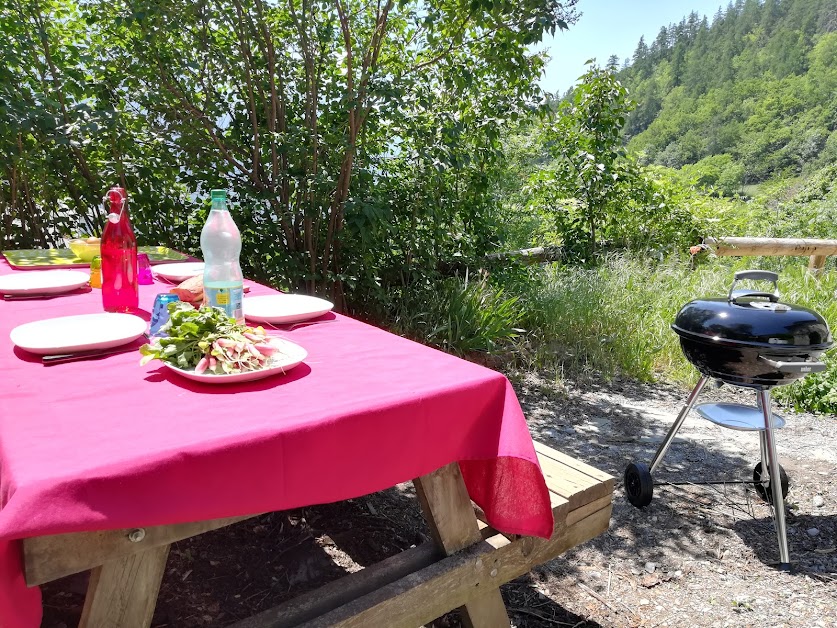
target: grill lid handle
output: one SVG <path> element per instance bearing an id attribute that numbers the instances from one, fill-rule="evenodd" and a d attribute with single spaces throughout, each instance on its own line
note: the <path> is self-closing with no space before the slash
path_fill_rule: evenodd
<path id="1" fill-rule="evenodd" d="M 773 368 L 783 373 L 798 374 L 807 374 L 821 372 L 826 370 L 826 364 L 821 362 L 810 362 L 806 361 L 790 362 L 772 360 L 764 356 L 759 356 L 759 359 L 765 362 Z"/>
<path id="2" fill-rule="evenodd" d="M 772 302 L 778 302 L 779 298 L 778 283 L 778 274 L 772 271 L 754 270 L 744 270 L 735 273 L 733 282 L 728 295 L 728 302 L 736 302 L 738 299 L 746 297 L 762 297 L 767 298 Z M 744 290 L 734 291 L 738 282 L 746 279 L 758 281 L 762 280 L 772 282 L 774 286 L 774 292 L 770 292 L 749 290 Z"/>
<path id="3" fill-rule="evenodd" d="M 734 280 L 737 281 L 746 279 L 771 281 L 775 284 L 778 282 L 779 274 L 771 271 L 757 270 L 746 270 L 744 271 L 739 271 L 734 274 Z"/>

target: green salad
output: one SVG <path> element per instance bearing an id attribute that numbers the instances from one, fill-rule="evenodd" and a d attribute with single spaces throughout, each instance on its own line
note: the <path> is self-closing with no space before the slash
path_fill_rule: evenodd
<path id="1" fill-rule="evenodd" d="M 252 328 L 238 323 L 219 308 L 203 307 L 196 309 L 190 304 L 182 302 L 173 302 L 168 305 L 170 320 L 160 329 L 168 336 L 154 338 L 151 342 L 139 348 L 142 355 L 141 366 L 157 358 L 172 366 L 185 370 L 194 370 L 196 374 L 232 374 L 257 370 L 267 367 L 276 353 L 280 352 L 280 348 L 262 327 Z"/>

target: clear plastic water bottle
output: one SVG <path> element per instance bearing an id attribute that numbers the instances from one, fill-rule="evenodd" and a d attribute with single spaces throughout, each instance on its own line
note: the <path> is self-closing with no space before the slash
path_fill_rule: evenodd
<path id="1" fill-rule="evenodd" d="M 201 232 L 200 243 L 205 265 L 203 277 L 204 295 L 203 304 L 220 308 L 238 322 L 244 322 L 242 302 L 243 298 L 243 276 L 239 262 L 241 247 L 240 233 L 227 208 L 226 190 L 211 190 L 211 211 Z"/>

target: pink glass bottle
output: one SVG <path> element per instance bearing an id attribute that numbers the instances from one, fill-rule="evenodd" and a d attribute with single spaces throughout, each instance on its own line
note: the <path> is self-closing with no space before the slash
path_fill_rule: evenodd
<path id="1" fill-rule="evenodd" d="M 101 265 L 103 306 L 106 312 L 126 312 L 138 308 L 137 246 L 127 210 L 127 194 L 122 187 L 113 187 L 108 192 L 107 197 L 109 212 L 101 240 Z"/>

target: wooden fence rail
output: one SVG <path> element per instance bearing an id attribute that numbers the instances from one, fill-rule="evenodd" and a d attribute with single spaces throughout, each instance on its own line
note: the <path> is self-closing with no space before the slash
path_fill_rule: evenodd
<path id="1" fill-rule="evenodd" d="M 753 237 L 726 237 L 722 238 L 706 238 L 703 243 L 714 253 L 719 256 L 808 256 L 810 259 L 808 269 L 814 273 L 818 273 L 824 268 L 827 256 L 832 255 L 837 255 L 837 240 L 824 239 L 757 238 Z"/>
<path id="2" fill-rule="evenodd" d="M 502 252 L 492 253 L 485 255 L 486 261 L 498 261 L 515 260 L 527 264 L 532 264 L 556 261 L 561 261 L 564 256 L 564 251 L 562 246 L 548 246 L 546 247 L 539 247 Z"/>

